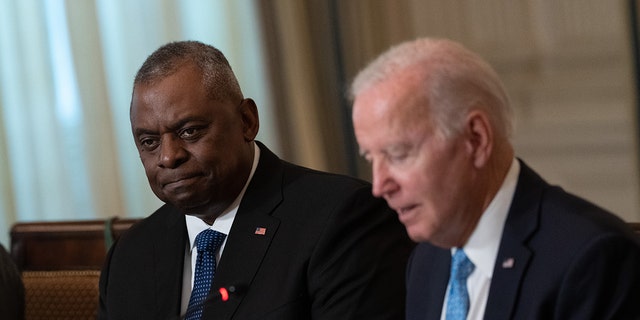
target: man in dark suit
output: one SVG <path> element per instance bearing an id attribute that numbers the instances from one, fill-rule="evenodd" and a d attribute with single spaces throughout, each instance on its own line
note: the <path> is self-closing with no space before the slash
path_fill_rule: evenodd
<path id="1" fill-rule="evenodd" d="M 385 199 L 396 212 L 411 238 L 419 243 L 412 254 L 406 273 L 407 296 L 406 319 L 640 319 L 640 242 L 628 226 L 613 214 L 547 183 L 523 162 L 515 157 L 511 141 L 511 110 L 505 90 L 494 70 L 478 56 L 455 42 L 425 38 L 401 44 L 384 53 L 358 74 L 352 85 L 354 130 L 362 153 L 372 166 L 374 195 Z"/>
<path id="2" fill-rule="evenodd" d="M 221 52 L 205 44 L 190 41 L 166 44 L 148 57 L 136 76 L 131 105 L 131 121 L 134 138 L 152 190 L 166 204 L 124 234 L 110 250 L 100 280 L 100 319 L 111 319 L 262 319 L 397 319 L 404 316 L 404 268 L 413 244 L 391 210 L 381 201 L 372 197 L 369 183 L 343 176 L 315 171 L 282 161 L 261 143 L 254 141 L 259 125 L 256 104 L 250 99 L 245 99 L 230 66 Z M 216 244 L 201 244 L 200 235 L 211 230 Z"/>

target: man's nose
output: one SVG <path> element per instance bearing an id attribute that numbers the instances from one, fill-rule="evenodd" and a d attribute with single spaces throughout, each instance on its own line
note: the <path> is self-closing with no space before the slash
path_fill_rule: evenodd
<path id="1" fill-rule="evenodd" d="M 168 168 L 173 168 L 177 167 L 185 161 L 187 157 L 188 153 L 184 148 L 182 140 L 172 135 L 166 135 L 161 140 L 160 151 L 159 155 L 158 164 L 159 167 Z"/>
<path id="2" fill-rule="evenodd" d="M 396 188 L 395 184 L 390 174 L 388 166 L 382 161 L 374 161 L 372 165 L 372 173 L 373 179 L 372 188 L 372 192 L 375 197 L 383 197 L 393 192 Z"/>

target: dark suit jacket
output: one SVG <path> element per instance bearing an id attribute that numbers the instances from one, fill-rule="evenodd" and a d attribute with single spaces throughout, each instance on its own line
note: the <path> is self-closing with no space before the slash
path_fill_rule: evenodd
<path id="1" fill-rule="evenodd" d="M 484 319 L 640 319 L 640 245 L 638 239 L 623 221 L 598 207 L 548 184 L 521 161 L 521 170 L 513 200 L 505 225 L 494 270 Z M 451 257 L 450 250 L 441 249 L 426 243 L 420 243 L 414 250 L 407 271 L 407 319 L 439 319 L 448 281 Z M 513 259 L 513 267 L 502 266 L 506 259 Z"/>
<path id="2" fill-rule="evenodd" d="M 25 313 L 25 295 L 24 286 L 21 278 L 21 274 L 10 255 L 2 245 L 0 245 L 0 318 L 8 320 L 20 320 L 24 319 Z"/>
<path id="3" fill-rule="evenodd" d="M 372 197 L 369 183 L 343 176 L 310 170 L 281 161 L 260 143 L 261 153 L 259 163 L 240 205 L 217 268 L 212 290 L 204 309 L 203 319 L 402 319 L 404 312 L 404 272 L 407 260 L 413 246 L 396 216 L 382 201 Z M 184 256 L 188 240 L 184 215 L 171 206 L 166 205 L 130 229 L 110 250 L 100 281 L 100 319 L 175 319 L 179 316 Z M 224 303 L 215 294 L 219 287 L 237 286 L 240 290 Z M 266 228 L 266 235 L 255 235 L 256 227 Z"/>

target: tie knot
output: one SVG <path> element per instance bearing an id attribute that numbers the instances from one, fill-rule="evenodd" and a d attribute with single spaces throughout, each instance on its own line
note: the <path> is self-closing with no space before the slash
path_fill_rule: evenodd
<path id="1" fill-rule="evenodd" d="M 225 234 L 216 231 L 211 229 L 206 229 L 198 234 L 195 239 L 196 245 L 198 252 L 215 252 L 220 246 L 224 240 L 226 236 Z"/>
<path id="2" fill-rule="evenodd" d="M 451 270 L 452 275 L 461 280 L 466 280 L 468 276 L 472 273 L 475 267 L 474 265 L 468 258 L 462 249 L 458 249 L 453 256 L 452 261 L 452 272 Z"/>

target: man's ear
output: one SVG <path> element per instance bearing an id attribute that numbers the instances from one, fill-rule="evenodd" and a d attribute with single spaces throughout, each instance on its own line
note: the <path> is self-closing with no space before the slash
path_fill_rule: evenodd
<path id="1" fill-rule="evenodd" d="M 465 129 L 468 137 L 467 142 L 467 147 L 475 166 L 479 168 L 485 166 L 491 156 L 493 145 L 493 130 L 488 115 L 483 110 L 473 110 L 467 115 Z"/>
<path id="2" fill-rule="evenodd" d="M 248 98 L 242 101 L 240 105 L 240 111 L 242 119 L 243 127 L 243 134 L 246 141 L 253 141 L 257 135 L 259 128 L 259 118 L 256 104 L 252 99 Z"/>

